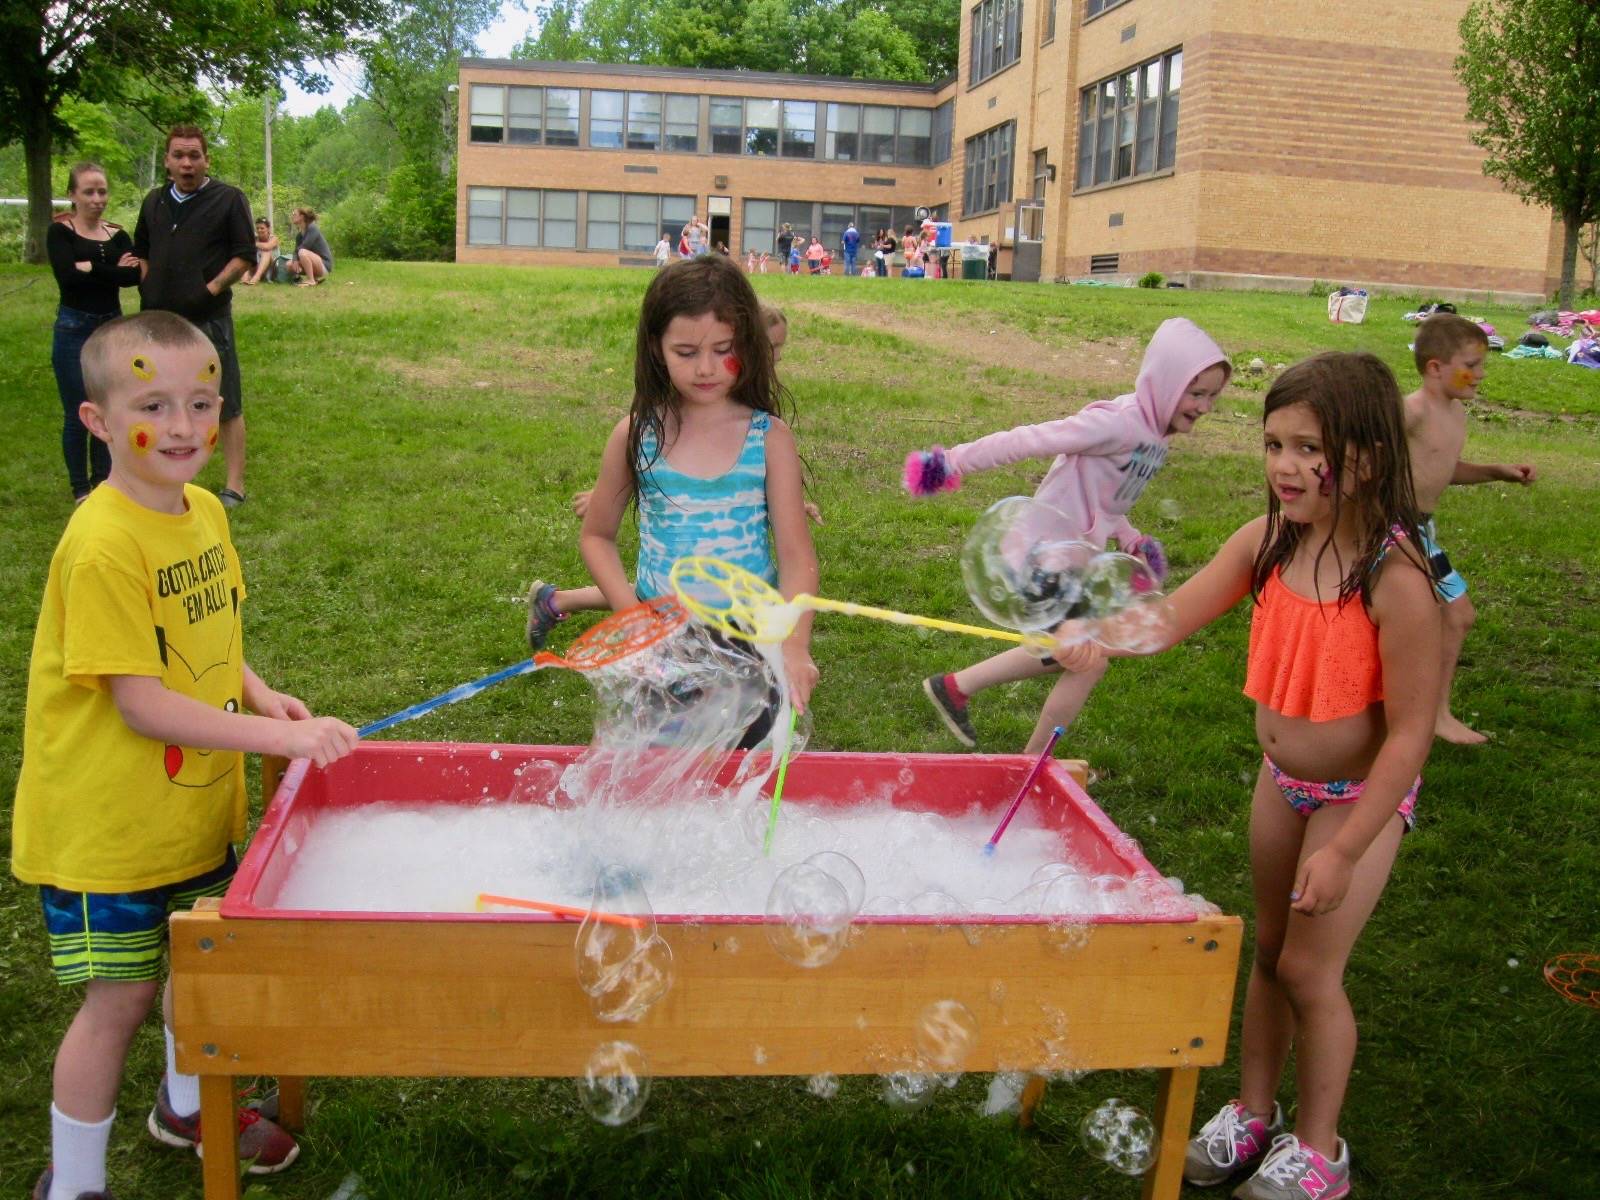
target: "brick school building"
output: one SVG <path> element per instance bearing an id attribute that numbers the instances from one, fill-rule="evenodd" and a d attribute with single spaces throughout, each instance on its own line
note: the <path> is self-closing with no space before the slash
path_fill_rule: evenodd
<path id="1" fill-rule="evenodd" d="M 734 254 L 772 252 L 783 224 L 839 253 L 843 229 L 853 221 L 867 243 L 879 226 L 901 230 L 923 211 L 952 224 L 956 238 L 996 244 L 999 273 L 1019 279 L 1134 278 L 1152 270 L 1194 286 L 1306 287 L 1314 280 L 1419 291 L 1543 298 L 1557 284 L 1561 238 L 1548 210 L 1528 206 L 1483 174 L 1453 70 L 1465 0 L 1352 0 L 1332 7 L 1312 0 L 967 0 L 956 76 L 931 85 L 738 71 L 480 59 L 463 60 L 459 80 L 457 257 L 459 261 L 644 266 L 664 231 L 676 247 L 679 229 L 696 213 Z"/>

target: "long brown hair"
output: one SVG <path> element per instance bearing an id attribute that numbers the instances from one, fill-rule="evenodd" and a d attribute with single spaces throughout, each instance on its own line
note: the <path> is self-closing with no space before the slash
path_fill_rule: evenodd
<path id="1" fill-rule="evenodd" d="M 671 263 L 655 273 L 644 297 L 637 330 L 635 360 L 635 392 L 629 415 L 627 454 L 631 501 L 637 505 L 643 475 L 664 452 L 667 417 L 676 419 L 683 404 L 670 379 L 660 344 L 668 326 L 675 317 L 698 317 L 710 313 L 733 330 L 733 354 L 738 358 L 741 370 L 729 396 L 736 402 L 754 410 L 782 417 L 784 407 L 792 407 L 790 395 L 778 381 L 760 302 L 744 273 L 728 258 L 716 254 Z M 642 441 L 646 430 L 654 434 L 655 448 L 641 468 Z"/>
<path id="2" fill-rule="evenodd" d="M 1419 516 L 1413 488 L 1401 395 L 1393 372 L 1373 353 L 1326 352 L 1297 363 L 1279 376 L 1265 397 L 1263 418 L 1294 405 L 1306 405 L 1318 419 L 1331 489 L 1334 528 L 1338 528 L 1344 504 L 1356 508 L 1359 552 L 1342 574 L 1337 604 L 1342 606 L 1358 596 L 1368 606 L 1373 573 L 1396 535 L 1404 533 L 1403 552 L 1432 578 L 1423 556 Z M 1268 487 L 1268 523 L 1252 569 L 1252 593 L 1258 602 L 1272 572 L 1291 561 L 1309 527 L 1285 519 L 1275 493 Z M 1332 533 L 1317 550 L 1317 564 L 1332 547 Z M 1347 498 L 1342 482 L 1351 475 L 1355 483 Z"/>

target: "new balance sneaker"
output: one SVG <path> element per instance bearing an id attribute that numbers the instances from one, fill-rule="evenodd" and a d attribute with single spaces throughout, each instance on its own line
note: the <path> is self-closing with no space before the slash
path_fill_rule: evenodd
<path id="1" fill-rule="evenodd" d="M 1343 1139 L 1339 1139 L 1337 1160 L 1330 1160 L 1288 1133 L 1276 1136 L 1269 1152 L 1254 1175 L 1232 1193 L 1235 1200 L 1337 1200 L 1350 1194 L 1348 1147 Z"/>
<path id="2" fill-rule="evenodd" d="M 943 722 L 949 730 L 961 743 L 970 748 L 976 748 L 977 736 L 968 716 L 968 706 L 965 699 L 958 701 L 947 685 L 947 675 L 932 675 L 923 681 L 922 687 Z"/>
<path id="3" fill-rule="evenodd" d="M 299 1148 L 294 1138 L 274 1122 L 264 1117 L 253 1107 L 236 1108 L 239 1158 L 249 1174 L 260 1175 L 277 1173 L 292 1164 L 298 1156 Z M 166 1083 L 163 1078 L 156 1101 L 147 1121 L 147 1128 L 155 1139 L 167 1145 L 180 1148 L 193 1148 L 198 1156 L 203 1156 L 199 1113 L 184 1118 L 170 1108 Z"/>
<path id="4" fill-rule="evenodd" d="M 1188 1144 L 1185 1157 L 1184 1178 L 1193 1185 L 1203 1187 L 1221 1184 L 1239 1172 L 1258 1163 L 1266 1153 L 1273 1137 L 1283 1129 L 1282 1109 L 1275 1102 L 1270 1123 L 1254 1115 L 1238 1100 L 1231 1100 L 1220 1109 Z"/>
<path id="5" fill-rule="evenodd" d="M 529 645 L 535 651 L 543 649 L 550 630 L 559 622 L 565 620 L 568 614 L 559 612 L 554 605 L 555 585 L 536 579 L 531 585 L 528 593 L 529 613 L 526 628 L 526 634 Z"/>
<path id="6" fill-rule="evenodd" d="M 31 1194 L 31 1200 L 48 1200 L 49 1194 L 53 1180 L 53 1168 L 47 1168 L 36 1183 Z M 115 1200 L 109 1191 L 103 1192 L 84 1192 L 77 1195 L 76 1200 Z"/>

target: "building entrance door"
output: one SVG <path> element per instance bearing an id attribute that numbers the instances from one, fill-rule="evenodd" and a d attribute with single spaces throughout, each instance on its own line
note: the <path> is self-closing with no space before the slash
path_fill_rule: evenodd
<path id="1" fill-rule="evenodd" d="M 1037 282 L 1041 279 L 1044 206 L 1036 201 L 1018 201 L 1015 214 L 1012 272 L 1011 279 L 1017 282 Z"/>
<path id="2" fill-rule="evenodd" d="M 730 232 L 730 216 L 713 214 L 709 216 L 710 238 L 710 250 L 716 250 L 719 244 L 732 250 Z"/>

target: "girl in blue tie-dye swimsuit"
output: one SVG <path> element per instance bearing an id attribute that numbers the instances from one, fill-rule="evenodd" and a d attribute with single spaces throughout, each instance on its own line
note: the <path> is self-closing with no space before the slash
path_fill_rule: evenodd
<path id="1" fill-rule="evenodd" d="M 614 427 L 603 453 L 599 475 L 583 524 L 579 548 L 590 572 L 613 611 L 671 591 L 667 578 L 674 562 L 688 555 L 710 555 L 735 563 L 767 580 L 787 596 L 817 590 L 818 570 L 804 509 L 802 468 L 793 435 L 777 412 L 785 391 L 776 380 L 773 354 L 756 296 L 742 272 L 726 257 L 711 255 L 668 265 L 653 277 L 644 298 L 637 335 L 634 398 L 628 417 Z M 807 613 L 783 647 L 784 664 L 795 705 L 803 709 L 818 676 L 810 655 L 810 617 Z M 628 504 L 636 506 L 640 544 L 636 582 L 629 582 L 615 540 Z"/>

